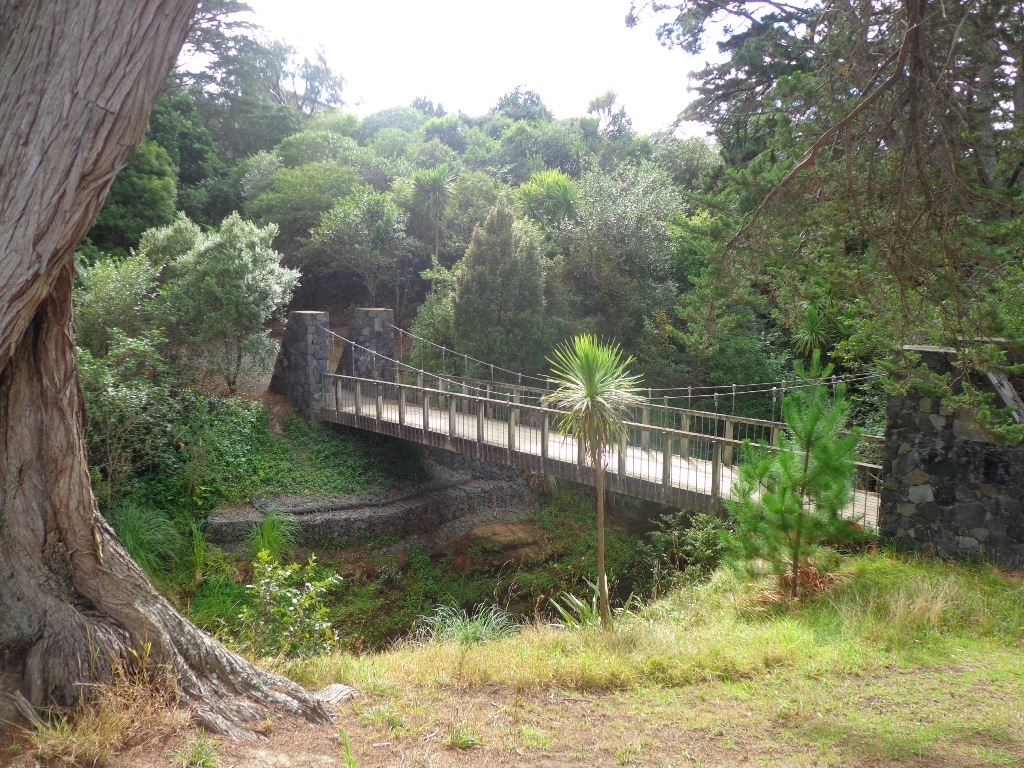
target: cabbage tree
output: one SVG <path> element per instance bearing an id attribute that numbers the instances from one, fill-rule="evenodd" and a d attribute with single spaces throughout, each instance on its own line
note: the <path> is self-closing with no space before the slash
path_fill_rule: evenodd
<path id="1" fill-rule="evenodd" d="M 619 344 L 602 342 L 596 335 L 580 334 L 557 347 L 551 360 L 552 372 L 550 378 L 557 386 L 556 390 L 544 396 L 544 404 L 563 413 L 555 423 L 559 433 L 578 439 L 595 473 L 597 508 L 597 554 L 599 607 L 603 629 L 610 629 L 611 622 L 605 561 L 605 512 L 604 507 L 606 460 L 607 449 L 625 435 L 630 409 L 645 401 L 639 393 L 640 377 L 629 374 L 628 369 L 634 358 L 625 356 Z"/>

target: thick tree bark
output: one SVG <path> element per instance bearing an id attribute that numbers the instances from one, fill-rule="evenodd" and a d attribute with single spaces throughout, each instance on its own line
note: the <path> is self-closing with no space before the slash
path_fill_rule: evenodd
<path id="1" fill-rule="evenodd" d="M 265 717 L 268 705 L 324 723 L 330 719 L 323 707 L 295 684 L 259 671 L 190 624 L 159 594 L 127 554 L 97 510 L 90 486 L 83 436 L 83 417 L 71 325 L 72 249 L 90 225 L 116 173 L 141 138 L 149 112 L 184 37 L 196 0 L 67 0 L 60 2 L 0 1 L 0 273 L 0 657 L 5 679 L 13 679 L 34 704 L 79 702 L 90 683 L 105 679 L 116 664 L 143 656 L 173 672 L 183 696 L 198 706 L 198 719 L 211 730 L 236 736 L 252 735 L 238 723 Z"/>

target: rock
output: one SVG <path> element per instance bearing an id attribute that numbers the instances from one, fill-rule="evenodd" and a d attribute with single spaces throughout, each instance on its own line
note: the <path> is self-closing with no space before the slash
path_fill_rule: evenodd
<path id="1" fill-rule="evenodd" d="M 926 503 L 934 501 L 934 491 L 930 484 L 911 486 L 908 490 L 908 494 L 910 501 L 917 504 L 922 503 Z"/>
<path id="2" fill-rule="evenodd" d="M 897 514 L 902 517 L 911 517 L 918 513 L 917 505 L 913 503 L 900 503 L 896 505 Z"/>
<path id="3" fill-rule="evenodd" d="M 326 704 L 336 705 L 355 698 L 359 695 L 357 690 L 349 686 L 341 684 L 331 684 L 322 689 L 314 694 L 314 698 Z"/>
<path id="4" fill-rule="evenodd" d="M 917 452 L 913 451 L 902 455 L 892 462 L 892 468 L 893 474 L 900 476 L 906 475 L 909 471 L 920 465 L 920 457 Z"/>
<path id="5" fill-rule="evenodd" d="M 987 511 L 985 504 L 978 502 L 958 504 L 955 506 L 952 521 L 953 525 L 958 529 L 970 529 L 982 527 L 986 521 Z"/>
<path id="6" fill-rule="evenodd" d="M 983 483 L 979 486 L 979 490 L 982 495 L 989 498 L 995 498 L 999 496 L 999 490 L 996 486 L 989 483 Z"/>
<path id="7" fill-rule="evenodd" d="M 985 542 L 988 538 L 990 534 L 989 530 L 985 528 L 975 528 L 970 530 L 970 536 L 980 542 Z"/>
<path id="8" fill-rule="evenodd" d="M 904 476 L 903 480 L 906 485 L 913 486 L 927 484 L 931 478 L 928 472 L 920 468 L 914 469 Z"/>
<path id="9" fill-rule="evenodd" d="M 975 538 L 968 536 L 960 536 L 958 540 L 958 545 L 961 552 L 965 552 L 967 553 L 980 551 L 980 542 Z"/>

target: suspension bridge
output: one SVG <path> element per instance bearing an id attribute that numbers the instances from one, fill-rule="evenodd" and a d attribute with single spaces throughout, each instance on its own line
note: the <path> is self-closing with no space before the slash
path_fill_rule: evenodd
<path id="1" fill-rule="evenodd" d="M 546 406 L 544 397 L 556 387 L 550 381 L 501 368 L 414 337 L 389 323 L 378 323 L 376 338 L 393 333 L 385 348 L 396 350 L 393 356 L 323 328 L 329 358 L 318 367 L 314 411 L 321 421 L 391 436 L 543 475 L 594 485 L 594 471 L 580 442 L 557 431 L 564 413 Z M 606 484 L 610 491 L 675 507 L 720 515 L 723 500 L 731 497 L 746 444 L 775 451 L 786 425 L 779 420 L 750 418 L 735 413 L 736 404 L 755 394 L 771 402 L 771 413 L 780 412 L 784 394 L 807 384 L 799 382 L 772 382 L 767 384 L 646 390 L 647 401 L 630 411 L 624 440 L 605 449 Z M 878 480 L 882 466 L 862 460 L 856 464 L 855 495 L 843 514 L 864 527 L 877 528 L 879 503 Z M 433 346 L 450 372 L 430 371 L 399 359 L 411 343 Z M 862 453 L 871 453 L 884 439 L 878 436 L 862 435 Z M 833 386 L 850 379 L 829 381 Z M 486 377 L 469 375 L 481 371 Z"/>

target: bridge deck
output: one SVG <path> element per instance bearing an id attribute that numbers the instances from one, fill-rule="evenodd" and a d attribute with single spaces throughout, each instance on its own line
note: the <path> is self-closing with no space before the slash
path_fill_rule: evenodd
<path id="1" fill-rule="evenodd" d="M 320 420 L 386 434 L 498 463 L 592 485 L 595 477 L 574 439 L 558 434 L 551 426 L 551 410 L 492 401 L 427 389 L 332 376 L 334 386 L 328 386 L 325 406 L 319 410 Z M 716 512 L 722 498 L 730 498 L 736 469 L 731 458 L 739 458 L 738 442 L 718 437 L 634 424 L 637 440 L 606 452 L 607 486 L 612 491 L 694 511 Z M 862 479 L 845 515 L 867 527 L 877 528 L 879 496 L 865 480 L 878 468 L 860 464 Z M 423 398 L 428 400 L 427 419 L 424 424 Z M 353 385 L 357 380 L 363 393 L 357 396 Z"/>

